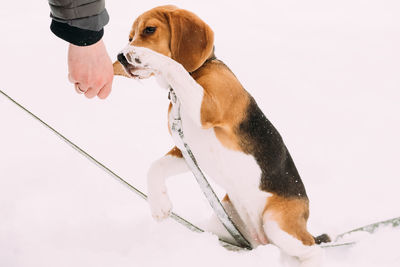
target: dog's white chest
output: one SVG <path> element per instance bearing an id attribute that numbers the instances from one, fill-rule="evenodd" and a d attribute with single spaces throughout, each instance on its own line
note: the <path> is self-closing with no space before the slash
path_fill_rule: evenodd
<path id="1" fill-rule="evenodd" d="M 209 129 L 203 129 L 196 124 L 183 110 L 181 110 L 182 126 L 186 143 L 188 144 L 194 155 L 200 167 L 209 177 L 226 190 L 228 194 L 236 196 L 240 198 L 245 197 L 246 199 L 249 194 L 256 194 L 261 191 L 259 189 L 261 171 L 256 161 L 251 155 L 247 155 L 241 152 L 229 149 L 223 146 L 216 136 L 213 128 Z M 170 124 L 174 120 L 170 117 Z M 180 147 L 180 149 L 185 149 Z"/>
<path id="2" fill-rule="evenodd" d="M 229 196 L 229 198 L 247 228 L 245 235 L 249 240 L 260 240 L 264 236 L 261 221 L 261 216 L 266 204 L 267 199 L 270 194 L 262 191 L 259 188 L 261 174 L 261 170 L 256 161 L 251 155 L 229 149 L 223 146 L 216 136 L 213 128 L 209 129 L 201 129 L 191 118 L 181 111 L 182 125 L 185 141 L 192 151 L 202 171 L 224 189 Z M 170 116 L 170 124 L 173 121 L 171 113 Z M 186 148 L 181 147 L 177 147 L 182 150 Z"/>

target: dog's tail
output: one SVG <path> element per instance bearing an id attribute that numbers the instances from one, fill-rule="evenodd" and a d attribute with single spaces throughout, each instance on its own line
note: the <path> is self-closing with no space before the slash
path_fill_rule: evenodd
<path id="1" fill-rule="evenodd" d="M 326 234 L 321 234 L 323 235 L 320 235 L 316 237 L 314 237 L 314 239 L 316 244 L 327 243 L 331 242 L 331 238 Z"/>

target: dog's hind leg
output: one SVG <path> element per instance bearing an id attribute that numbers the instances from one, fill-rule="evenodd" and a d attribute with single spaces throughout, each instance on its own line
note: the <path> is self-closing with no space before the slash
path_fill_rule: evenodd
<path id="1" fill-rule="evenodd" d="M 172 205 L 167 193 L 167 190 L 165 182 L 167 178 L 176 175 L 189 171 L 186 163 L 182 156 L 181 151 L 175 147 L 170 151 L 163 157 L 155 161 L 151 166 L 148 172 L 147 178 L 148 188 L 148 200 L 153 218 L 159 221 L 164 219 L 168 217 L 171 211 Z"/>
<path id="2" fill-rule="evenodd" d="M 226 229 L 217 216 L 214 212 L 212 215 L 202 226 L 207 232 L 210 232 L 216 235 L 222 239 L 233 244 L 239 245 L 232 236 Z M 225 210 L 231 219 L 235 224 L 238 228 L 241 233 L 245 235 L 245 230 L 246 232 L 245 226 L 239 215 L 230 200 L 228 195 L 225 195 L 221 202 Z"/>
<path id="3" fill-rule="evenodd" d="M 323 251 L 319 246 L 315 245 L 315 241 L 312 235 L 306 230 L 306 224 L 308 217 L 308 199 L 289 199 L 277 196 L 271 196 L 268 200 L 263 216 L 263 227 L 269 241 L 279 247 L 285 254 L 298 258 L 300 262 L 300 267 L 318 267 L 322 265 Z"/>

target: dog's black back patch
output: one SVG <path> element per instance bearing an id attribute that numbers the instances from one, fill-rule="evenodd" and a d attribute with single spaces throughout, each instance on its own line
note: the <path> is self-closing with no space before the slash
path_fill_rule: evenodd
<path id="1" fill-rule="evenodd" d="M 293 161 L 279 133 L 259 108 L 254 98 L 249 95 L 250 99 L 250 103 L 247 110 L 247 116 L 238 127 L 237 131 L 241 141 L 240 145 L 244 152 L 253 155 L 262 171 L 262 175 L 260 185 L 260 190 L 273 193 L 283 197 L 296 198 L 307 198 L 306 191 Z"/>

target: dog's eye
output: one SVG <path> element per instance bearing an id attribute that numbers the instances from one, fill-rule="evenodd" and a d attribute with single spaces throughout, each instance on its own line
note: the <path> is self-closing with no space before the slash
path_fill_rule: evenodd
<path id="1" fill-rule="evenodd" d="M 143 34 L 147 35 L 151 35 L 152 34 L 156 31 L 156 27 L 148 26 L 150 27 L 146 27 L 143 31 Z"/>

